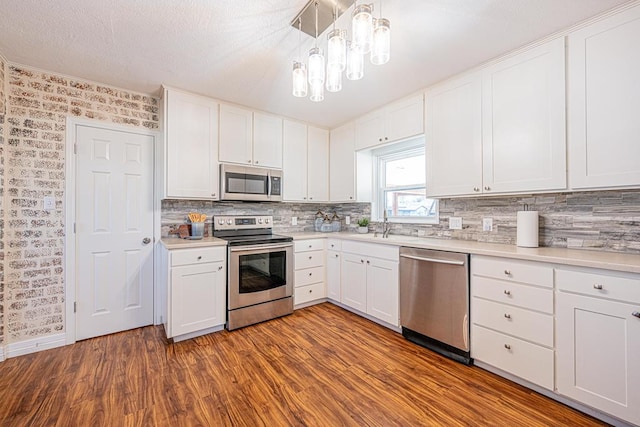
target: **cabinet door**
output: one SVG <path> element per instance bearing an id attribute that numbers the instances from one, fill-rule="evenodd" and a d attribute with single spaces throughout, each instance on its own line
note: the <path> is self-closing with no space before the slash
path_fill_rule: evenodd
<path id="1" fill-rule="evenodd" d="M 329 201 L 329 131 L 309 126 L 308 129 L 308 155 L 307 196 L 309 201 L 316 202 Z"/>
<path id="2" fill-rule="evenodd" d="M 252 150 L 253 131 L 252 116 L 252 111 L 241 108 L 223 104 L 220 105 L 219 160 L 222 162 L 237 163 L 247 165 L 253 165 Z"/>
<path id="3" fill-rule="evenodd" d="M 171 329 L 169 335 L 173 337 L 225 324 L 226 318 L 226 273 L 223 261 L 204 264 L 175 267 L 171 268 L 170 289 L 169 293 L 170 305 L 169 322 Z"/>
<path id="4" fill-rule="evenodd" d="M 480 194 L 482 186 L 482 127 L 481 74 L 476 73 L 451 80 L 426 92 L 426 138 L 425 142 L 426 166 L 426 191 L 428 196 L 448 196 L 472 194 Z"/>
<path id="5" fill-rule="evenodd" d="M 399 295 L 398 262 L 370 258 L 366 261 L 367 269 L 367 288 L 366 292 L 367 304 L 367 313 L 394 326 L 399 326 Z"/>
<path id="6" fill-rule="evenodd" d="M 366 266 L 364 257 L 354 254 L 342 253 L 341 276 L 342 289 L 341 302 L 346 305 L 362 312 L 366 314 L 367 303 L 366 292 L 367 294 L 366 283 Z"/>
<path id="7" fill-rule="evenodd" d="M 302 201 L 306 200 L 307 194 L 307 125 L 295 121 L 284 120 L 283 133 L 283 199 L 286 201 Z"/>
<path id="8" fill-rule="evenodd" d="M 256 112 L 253 116 L 253 155 L 254 165 L 262 167 L 277 168 L 282 168 L 283 138 L 283 120 L 279 117 Z"/>
<path id="9" fill-rule="evenodd" d="M 640 7 L 634 7 L 571 33 L 568 38 L 568 113 L 570 168 L 570 186 L 577 189 L 634 186 L 640 185 L 640 107 L 640 86 L 637 79 L 640 74 L 640 50 L 637 45 L 640 38 Z"/>
<path id="10" fill-rule="evenodd" d="M 359 150 L 379 145 L 384 143 L 384 134 L 385 130 L 384 125 L 384 113 L 381 111 L 369 114 L 357 120 L 355 123 L 355 149 Z"/>
<path id="11" fill-rule="evenodd" d="M 385 131 L 384 138 L 385 142 L 396 141 L 414 136 L 419 135 L 424 133 L 424 99 L 422 93 L 421 94 L 388 106 L 385 110 Z"/>
<path id="12" fill-rule="evenodd" d="M 217 171 L 218 103 L 203 97 L 165 89 L 166 115 L 166 197 L 173 198 L 218 199 L 218 175 Z"/>
<path id="13" fill-rule="evenodd" d="M 640 318 L 634 317 L 631 313 L 640 311 L 640 306 L 561 292 L 557 292 L 557 333 L 556 337 L 557 367 L 557 392 L 635 424 L 640 424 L 640 358 Z"/>
<path id="14" fill-rule="evenodd" d="M 355 124 L 352 122 L 330 132 L 330 158 L 329 165 L 330 169 L 329 178 L 330 189 L 329 193 L 331 202 L 351 202 L 355 201 L 355 149 L 354 145 L 355 135 Z"/>
<path id="15" fill-rule="evenodd" d="M 488 193 L 566 189 L 565 71 L 564 38 L 560 38 L 498 63 L 483 70 L 483 192 Z"/>
<path id="16" fill-rule="evenodd" d="M 326 275 L 327 293 L 328 298 L 337 301 L 341 301 L 341 256 L 340 252 L 334 251 L 327 251 L 327 271 Z"/>

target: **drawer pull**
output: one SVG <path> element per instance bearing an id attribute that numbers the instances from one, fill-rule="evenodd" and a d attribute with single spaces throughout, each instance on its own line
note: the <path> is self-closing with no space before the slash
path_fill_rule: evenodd
<path id="1" fill-rule="evenodd" d="M 223 266 L 219 266 L 218 268 L 218 272 L 219 271 L 223 269 Z"/>
<path id="2" fill-rule="evenodd" d="M 311 256 L 309 256 L 308 259 L 310 260 L 314 257 Z"/>
<path id="3" fill-rule="evenodd" d="M 603 285 L 599 284 L 595 284 L 594 283 L 593 288 L 597 290 L 601 290 L 603 289 Z"/>
<path id="4" fill-rule="evenodd" d="M 511 291 L 509 290 L 504 290 L 503 293 L 508 296 L 511 296 Z"/>
<path id="5" fill-rule="evenodd" d="M 370 262 L 371 261 L 367 260 L 367 264 L 370 264 Z"/>
<path id="6" fill-rule="evenodd" d="M 511 319 L 511 315 L 507 313 L 505 313 L 504 316 L 506 319 Z"/>
<path id="7" fill-rule="evenodd" d="M 632 316 L 639 318 L 640 318 L 640 312 L 635 311 L 637 312 L 632 312 Z"/>
<path id="8" fill-rule="evenodd" d="M 504 344 L 504 348 L 508 350 L 511 350 L 511 346 L 508 344 Z"/>
<path id="9" fill-rule="evenodd" d="M 504 274 L 508 276 L 511 276 L 511 271 L 509 270 L 504 270 Z"/>
<path id="10" fill-rule="evenodd" d="M 310 273 L 308 273 L 309 276 L 313 276 L 312 275 L 311 271 Z"/>
<path id="11" fill-rule="evenodd" d="M 361 263 L 364 263 L 364 261 L 365 260 L 361 259 Z"/>
<path id="12" fill-rule="evenodd" d="M 310 293 L 312 293 L 314 291 L 310 289 L 309 292 Z"/>
<path id="13" fill-rule="evenodd" d="M 202 258 L 202 256 L 198 256 L 197 259 L 197 260 L 201 260 Z"/>
<path id="14" fill-rule="evenodd" d="M 335 254 L 335 257 L 337 258 L 340 256 L 337 254 Z"/>
<path id="15" fill-rule="evenodd" d="M 312 245 L 308 245 L 308 248 L 312 248 Z"/>

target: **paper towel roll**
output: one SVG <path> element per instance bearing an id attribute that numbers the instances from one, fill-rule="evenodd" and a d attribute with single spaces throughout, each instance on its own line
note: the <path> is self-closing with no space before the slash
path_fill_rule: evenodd
<path id="1" fill-rule="evenodd" d="M 538 211 L 517 211 L 517 246 L 522 247 L 539 247 L 539 222 Z"/>

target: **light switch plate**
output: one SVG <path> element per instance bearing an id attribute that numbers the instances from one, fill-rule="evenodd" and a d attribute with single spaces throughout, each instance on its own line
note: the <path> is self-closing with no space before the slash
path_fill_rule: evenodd
<path id="1" fill-rule="evenodd" d="M 488 232 L 494 231 L 493 230 L 493 222 L 492 218 L 483 218 L 483 231 Z"/>
<path id="2" fill-rule="evenodd" d="M 294 226 L 298 224 L 298 218 L 296 217 L 291 217 L 291 225 L 295 225 Z"/>
<path id="3" fill-rule="evenodd" d="M 449 220 L 449 229 L 453 229 L 460 230 L 462 229 L 462 218 L 460 217 L 450 217 Z"/>
<path id="4" fill-rule="evenodd" d="M 345 223 L 346 225 L 350 225 L 350 216 L 348 215 L 346 216 L 345 217 Z"/>
<path id="5" fill-rule="evenodd" d="M 44 206 L 44 210 L 50 211 L 55 209 L 55 198 L 50 196 L 46 196 L 45 195 L 43 204 Z"/>

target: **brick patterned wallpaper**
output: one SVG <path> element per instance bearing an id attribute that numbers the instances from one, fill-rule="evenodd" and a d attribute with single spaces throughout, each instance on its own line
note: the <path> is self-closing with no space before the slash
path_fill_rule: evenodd
<path id="1" fill-rule="evenodd" d="M 5 128 L 5 213 L 4 241 L 5 247 L 5 286 L 4 305 L 6 342 L 14 342 L 64 331 L 64 285 L 63 280 L 64 222 L 63 209 L 66 117 L 73 116 L 153 129 L 158 129 L 158 99 L 147 95 L 134 93 L 96 83 L 9 64 L 6 70 L 6 86 L 7 110 Z M 57 209 L 51 211 L 43 210 L 43 196 L 55 196 Z"/>
<path id="2" fill-rule="evenodd" d="M 0 346 L 4 341 L 4 235 L 4 173 L 5 125 L 4 127 L 6 107 L 5 82 L 6 61 L 0 54 Z"/>

